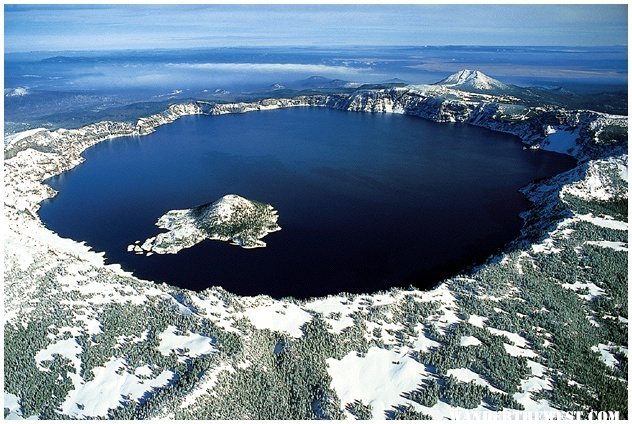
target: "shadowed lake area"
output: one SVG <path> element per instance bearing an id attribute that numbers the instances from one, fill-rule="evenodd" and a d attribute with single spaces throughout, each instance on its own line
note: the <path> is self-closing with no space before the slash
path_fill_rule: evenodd
<path id="1" fill-rule="evenodd" d="M 519 234 L 522 222 L 518 214 L 530 206 L 518 189 L 536 179 L 552 176 L 575 166 L 574 158 L 552 152 L 524 150 L 517 137 L 463 124 L 441 124 L 410 116 L 345 112 L 322 108 L 297 108 L 217 116 L 190 116 L 161 127 L 149 136 L 106 140 L 83 153 L 87 161 L 68 172 L 47 181 L 60 194 L 43 203 L 39 213 L 46 226 L 64 237 L 86 242 L 97 251 L 105 251 L 109 263 L 119 263 L 138 277 L 165 282 L 197 291 L 215 285 L 241 295 L 267 294 L 276 297 L 292 296 L 301 298 L 346 292 L 361 293 L 411 285 L 427 290 L 440 280 L 488 257 Z M 159 233 L 155 220 L 171 209 L 184 209 L 217 200 L 228 193 L 271 204 L 278 210 L 280 231 L 265 236 L 266 248 L 244 249 L 224 242 L 207 240 L 176 255 L 140 256 L 126 250 L 128 245 Z"/>

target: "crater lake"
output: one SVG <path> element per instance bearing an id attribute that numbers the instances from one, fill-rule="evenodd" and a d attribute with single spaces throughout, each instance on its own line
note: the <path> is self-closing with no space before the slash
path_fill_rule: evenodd
<path id="1" fill-rule="evenodd" d="M 518 236 L 523 223 L 519 215 L 530 204 L 518 190 L 536 179 L 550 177 L 573 167 L 576 160 L 566 155 L 538 150 L 525 150 L 517 137 L 464 124 L 436 123 L 407 115 L 358 113 L 309 107 L 216 116 L 187 116 L 142 137 L 122 137 L 100 143 L 84 152 L 85 163 L 46 182 L 60 193 L 42 204 L 39 214 L 46 226 L 63 237 L 86 242 L 95 250 L 105 252 L 108 263 L 118 263 L 138 277 L 196 290 L 218 285 L 235 294 L 304 298 L 344 292 L 363 293 L 412 285 L 426 290 L 445 278 L 481 262 Z M 278 212 L 282 230 L 265 236 L 266 248 L 244 249 L 225 242 L 206 240 L 175 255 L 142 256 L 126 250 L 129 245 L 157 234 L 156 220 L 171 209 L 185 209 L 217 200 L 228 193 L 271 204 Z"/>

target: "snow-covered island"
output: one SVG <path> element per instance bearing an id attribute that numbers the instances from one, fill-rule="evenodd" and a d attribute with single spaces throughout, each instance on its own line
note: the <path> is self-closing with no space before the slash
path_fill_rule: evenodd
<path id="1" fill-rule="evenodd" d="M 128 251 L 139 253 L 175 254 L 182 250 L 193 246 L 206 239 L 226 241 L 230 241 L 235 245 L 247 248 L 265 247 L 266 243 L 259 239 L 271 232 L 279 231 L 281 227 L 277 224 L 278 216 L 277 212 L 271 205 L 247 199 L 237 195 L 229 194 L 212 203 L 203 204 L 190 209 L 178 210 L 171 210 L 159 218 L 156 224 L 158 227 L 169 231 L 147 239 L 142 245 L 135 244 L 128 246 Z"/>

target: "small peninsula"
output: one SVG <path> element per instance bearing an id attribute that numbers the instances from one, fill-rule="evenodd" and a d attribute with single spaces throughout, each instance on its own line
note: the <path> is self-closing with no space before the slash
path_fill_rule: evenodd
<path id="1" fill-rule="evenodd" d="M 228 241 L 232 244 L 247 248 L 265 247 L 266 243 L 260 240 L 267 234 L 282 229 L 277 225 L 278 216 L 277 212 L 271 205 L 247 199 L 237 195 L 229 194 L 212 203 L 203 204 L 190 209 L 178 210 L 172 210 L 160 217 L 156 223 L 158 227 L 169 231 L 149 238 L 141 244 L 137 243 L 128 246 L 128 251 L 133 251 L 138 254 L 175 254 L 182 250 L 193 246 L 206 239 Z"/>

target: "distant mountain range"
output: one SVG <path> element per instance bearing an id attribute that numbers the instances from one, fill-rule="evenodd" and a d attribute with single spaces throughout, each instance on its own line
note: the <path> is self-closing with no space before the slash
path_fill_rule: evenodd
<path id="1" fill-rule="evenodd" d="M 438 85 L 457 90 L 480 93 L 495 94 L 510 94 L 516 91 L 524 90 L 523 88 L 501 82 L 477 70 L 463 69 L 431 85 Z M 339 79 L 332 79 L 319 75 L 315 75 L 308 78 L 288 83 L 279 83 L 272 84 L 269 88 L 273 90 L 280 90 L 284 89 L 293 90 L 316 90 L 349 89 L 363 88 L 367 89 L 388 88 L 395 86 L 405 86 L 411 84 L 400 78 L 393 78 L 379 82 L 373 83 L 362 83 Z"/>
<path id="2" fill-rule="evenodd" d="M 297 81 L 294 83 L 290 84 L 291 87 L 301 89 L 320 89 L 343 88 L 354 88 L 360 85 L 359 83 L 355 83 L 350 81 L 339 79 L 331 79 L 321 76 L 312 76 L 305 79 Z"/>

